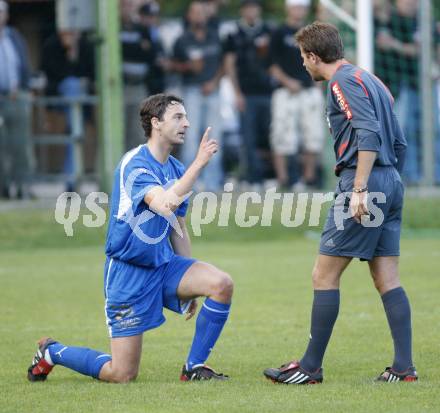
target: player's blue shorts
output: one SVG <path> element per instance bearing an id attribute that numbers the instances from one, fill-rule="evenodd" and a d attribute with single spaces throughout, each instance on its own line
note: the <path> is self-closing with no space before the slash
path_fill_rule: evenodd
<path id="1" fill-rule="evenodd" d="M 348 216 L 349 197 L 340 194 L 351 195 L 356 169 L 344 169 L 341 173 L 335 192 L 335 202 L 329 211 L 320 242 L 320 253 L 324 255 L 350 257 L 355 257 L 368 261 L 377 256 L 400 256 L 400 237 L 404 189 L 399 173 L 394 167 L 374 167 L 369 177 L 368 188 L 370 202 L 369 206 L 370 214 L 370 222 L 364 226 Z"/>
<path id="2" fill-rule="evenodd" d="M 189 303 L 182 303 L 177 296 L 177 288 L 183 276 L 189 268 L 197 260 L 174 255 L 171 261 L 156 268 L 142 267 L 112 258 L 107 258 L 105 266 L 104 278 L 105 294 L 105 311 L 110 338 L 123 337 L 138 335 L 150 329 L 156 328 L 166 321 L 163 312 L 163 307 L 178 313 L 183 313 L 187 310 Z"/>

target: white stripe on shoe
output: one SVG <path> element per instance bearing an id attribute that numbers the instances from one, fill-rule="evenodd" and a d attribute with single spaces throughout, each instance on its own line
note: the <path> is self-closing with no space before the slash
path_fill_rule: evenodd
<path id="1" fill-rule="evenodd" d="M 393 374 L 391 373 L 389 373 L 389 376 L 387 381 L 390 382 L 394 382 L 397 377 Z"/>
<path id="2" fill-rule="evenodd" d="M 301 373 L 298 377 L 291 381 L 290 384 L 297 383 L 301 381 L 301 378 L 302 380 L 305 376 L 305 374 Z"/>
<path id="3" fill-rule="evenodd" d="M 290 377 L 285 380 L 284 383 L 290 383 L 301 374 L 298 370 L 296 373 L 295 373 Z"/>
<path id="4" fill-rule="evenodd" d="M 307 374 L 304 378 L 298 381 L 296 381 L 296 384 L 300 384 L 307 380 L 309 377 Z"/>

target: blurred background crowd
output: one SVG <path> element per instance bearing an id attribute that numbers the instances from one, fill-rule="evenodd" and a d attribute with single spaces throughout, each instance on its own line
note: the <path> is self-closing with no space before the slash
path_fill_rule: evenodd
<path id="1" fill-rule="evenodd" d="M 294 37 L 295 32 L 309 22 L 318 19 L 338 24 L 344 38 L 347 58 L 354 63 L 356 46 L 353 30 L 337 19 L 319 1 L 303 0 L 202 0 L 192 1 L 120 0 L 120 40 L 122 57 L 121 74 L 123 83 L 125 151 L 146 142 L 139 120 L 139 103 L 149 95 L 162 92 L 177 93 L 183 97 L 191 125 L 184 144 L 176 155 L 187 166 L 194 158 L 202 132 L 208 126 L 212 126 L 212 135 L 221 142 L 221 150 L 206 169 L 197 189 L 221 191 L 225 181 L 234 180 L 241 189 L 261 190 L 272 184 L 283 190 L 303 190 L 326 187 L 333 156 L 325 114 L 325 84 L 315 84 L 305 70 Z M 97 138 L 95 86 L 95 47 L 99 41 L 93 33 L 56 28 L 54 1 L 0 1 L 0 197 L 5 199 L 35 197 L 34 185 L 52 178 L 62 183 L 62 190 L 75 191 L 82 180 L 97 181 L 97 160 L 100 142 Z M 419 2 L 415 0 L 374 0 L 374 70 L 395 96 L 395 109 L 408 141 L 408 150 L 404 176 L 407 185 L 421 185 L 423 172 L 420 81 L 420 31 Z M 440 185 L 440 39 L 439 6 L 434 3 L 434 20 L 432 25 L 433 65 L 433 87 L 435 184 Z M 354 14 L 355 0 L 334 1 L 348 13 Z"/>

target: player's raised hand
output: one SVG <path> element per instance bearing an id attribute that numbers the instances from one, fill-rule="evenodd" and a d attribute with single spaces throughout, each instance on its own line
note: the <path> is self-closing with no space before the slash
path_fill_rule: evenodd
<path id="1" fill-rule="evenodd" d="M 216 140 L 209 138 L 209 133 L 212 127 L 208 127 L 205 132 L 201 140 L 198 152 L 196 157 L 196 161 L 198 161 L 203 167 L 209 162 L 212 157 L 218 150 L 218 144 Z"/>

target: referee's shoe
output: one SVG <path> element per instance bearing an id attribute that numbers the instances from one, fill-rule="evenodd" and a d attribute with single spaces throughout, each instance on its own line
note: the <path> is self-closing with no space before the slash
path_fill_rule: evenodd
<path id="1" fill-rule="evenodd" d="M 397 382 L 401 381 L 406 382 L 413 382 L 418 380 L 418 376 L 415 367 L 411 366 L 406 371 L 402 372 L 397 372 L 390 367 L 386 367 L 385 371 L 379 375 L 376 379 L 377 382 Z"/>
<path id="2" fill-rule="evenodd" d="M 314 372 L 309 372 L 303 369 L 300 365 L 298 361 L 292 361 L 282 365 L 280 368 L 267 368 L 264 372 L 265 377 L 271 380 L 275 383 L 294 384 L 299 384 L 303 385 L 310 384 L 318 384 L 323 382 L 323 372 L 322 368 L 320 368 Z"/>

